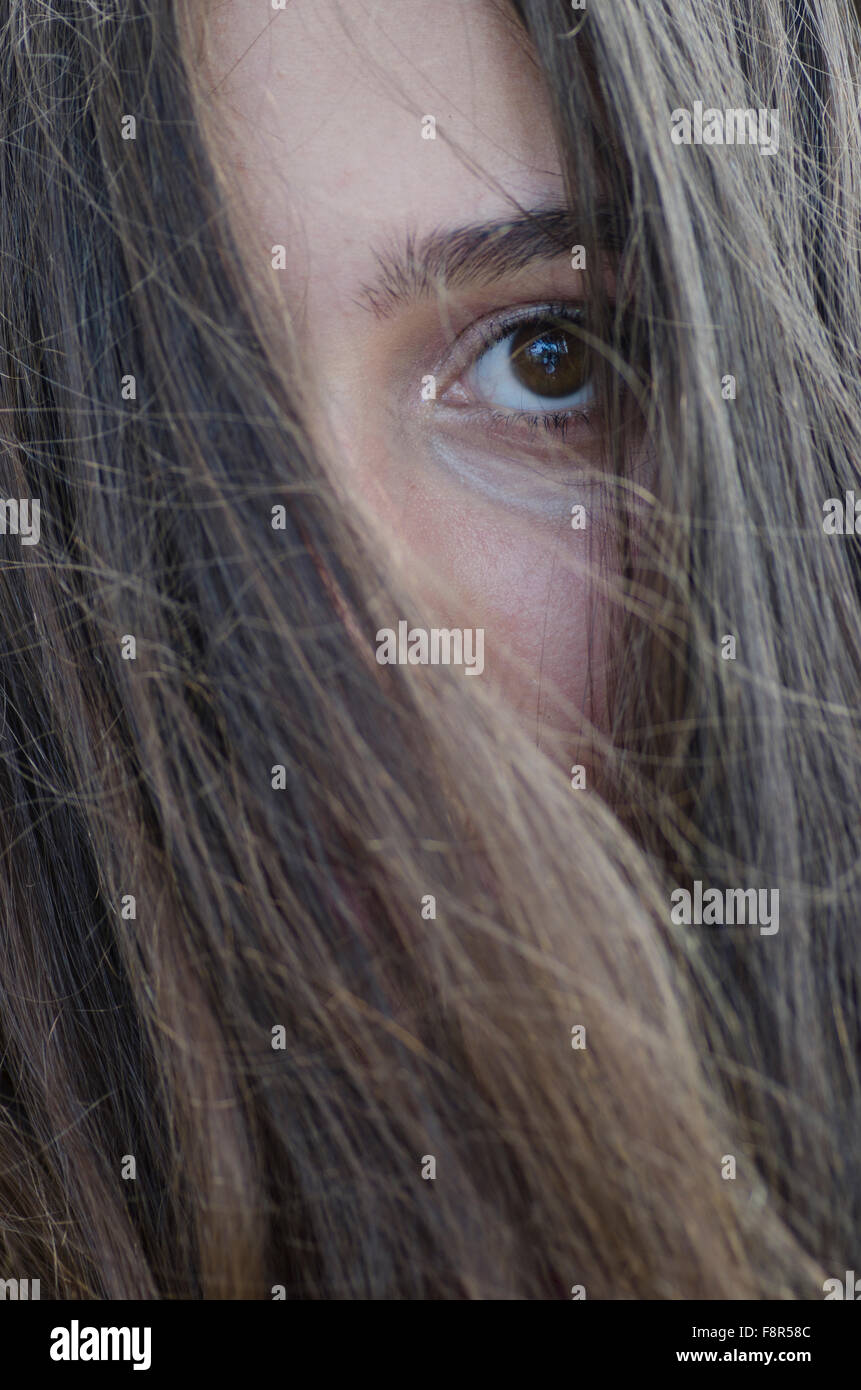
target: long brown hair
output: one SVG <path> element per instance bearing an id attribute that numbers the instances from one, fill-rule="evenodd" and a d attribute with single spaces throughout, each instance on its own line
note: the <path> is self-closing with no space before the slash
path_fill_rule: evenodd
<path id="1" fill-rule="evenodd" d="M 593 209 L 610 197 L 627 232 L 619 264 L 656 471 L 654 487 L 625 490 L 623 443 L 614 451 L 625 573 L 615 592 L 619 653 L 604 759 L 613 797 L 575 791 L 490 695 L 447 670 L 377 669 L 356 639 L 420 602 L 344 504 L 296 351 L 224 209 L 224 174 L 207 128 L 200 28 L 168 0 L 0 0 L 0 419 L 4 492 L 41 499 L 42 540 L 25 551 L 6 538 L 0 578 L 3 701 L 0 722 L 0 1273 L 38 1279 L 58 1297 L 271 1297 L 376 1298 L 587 1297 L 818 1297 L 823 1275 L 856 1265 L 861 1193 L 857 884 L 859 569 L 855 539 L 823 535 L 822 504 L 860 481 L 858 22 L 839 1 L 728 0 L 705 19 L 699 0 L 600 0 L 577 35 L 568 4 L 525 0 L 514 11 L 551 94 L 571 200 L 590 257 L 603 249 Z M 669 113 L 703 99 L 781 111 L 780 156 L 674 147 Z M 668 893 L 693 881 L 780 889 L 779 934 L 674 927 Z M 737 636 L 737 660 L 721 660 L 722 635 Z M 735 401 L 720 399 L 724 372 L 739 383 Z M 625 544 L 633 490 L 639 539 Z"/>

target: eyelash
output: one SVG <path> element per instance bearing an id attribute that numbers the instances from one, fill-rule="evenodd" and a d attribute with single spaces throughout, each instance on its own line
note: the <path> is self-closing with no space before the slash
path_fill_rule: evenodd
<path id="1" fill-rule="evenodd" d="M 491 421 L 496 425 L 526 427 L 532 434 L 538 434 L 543 430 L 564 439 L 566 432 L 575 422 L 588 423 L 592 420 L 594 413 L 594 406 L 587 408 L 571 408 L 565 412 L 544 412 L 532 415 L 524 412 L 505 412 L 495 411 L 490 414 Z"/>

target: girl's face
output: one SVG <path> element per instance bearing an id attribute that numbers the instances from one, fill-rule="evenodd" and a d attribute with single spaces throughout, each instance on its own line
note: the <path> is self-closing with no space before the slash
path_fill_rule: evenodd
<path id="1" fill-rule="evenodd" d="M 291 0 L 279 11 L 263 0 L 229 0 L 213 14 L 211 61 L 235 156 L 236 194 L 258 234 L 251 253 L 272 262 L 273 246 L 285 246 L 284 290 L 350 483 L 372 504 L 398 552 L 407 555 L 444 627 L 484 628 L 484 679 L 496 682 L 535 734 L 572 727 L 572 707 L 602 722 L 607 613 L 589 577 L 599 569 L 601 530 L 597 491 L 586 473 L 598 463 L 599 431 L 589 412 L 591 364 L 570 330 L 585 288 L 563 213 L 563 184 L 546 102 L 522 33 L 505 13 L 479 0 L 403 0 L 350 6 L 330 0 Z"/>

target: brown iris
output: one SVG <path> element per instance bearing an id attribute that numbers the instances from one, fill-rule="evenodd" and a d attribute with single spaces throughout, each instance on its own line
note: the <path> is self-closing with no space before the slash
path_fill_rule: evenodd
<path id="1" fill-rule="evenodd" d="M 533 323 L 526 324 L 511 336 L 510 364 L 521 385 L 532 393 L 543 396 L 558 398 L 579 392 L 588 383 L 590 366 L 588 350 L 585 344 L 568 331 L 552 324 L 538 327 Z"/>

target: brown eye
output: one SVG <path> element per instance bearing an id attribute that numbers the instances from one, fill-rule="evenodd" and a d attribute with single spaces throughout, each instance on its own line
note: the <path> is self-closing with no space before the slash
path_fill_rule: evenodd
<path id="1" fill-rule="evenodd" d="M 582 408 L 592 405 L 595 395 L 592 378 L 593 360 L 588 347 L 578 335 L 574 310 L 569 319 L 549 309 L 503 331 L 475 360 L 469 372 L 469 382 L 476 395 L 486 404 L 524 413 Z"/>
<path id="2" fill-rule="evenodd" d="M 511 335 L 509 352 L 511 367 L 517 380 L 530 392 L 555 399 L 579 392 L 589 381 L 590 362 L 588 349 L 584 343 L 561 327 L 549 325 L 536 328 L 536 324 L 527 324 Z"/>

